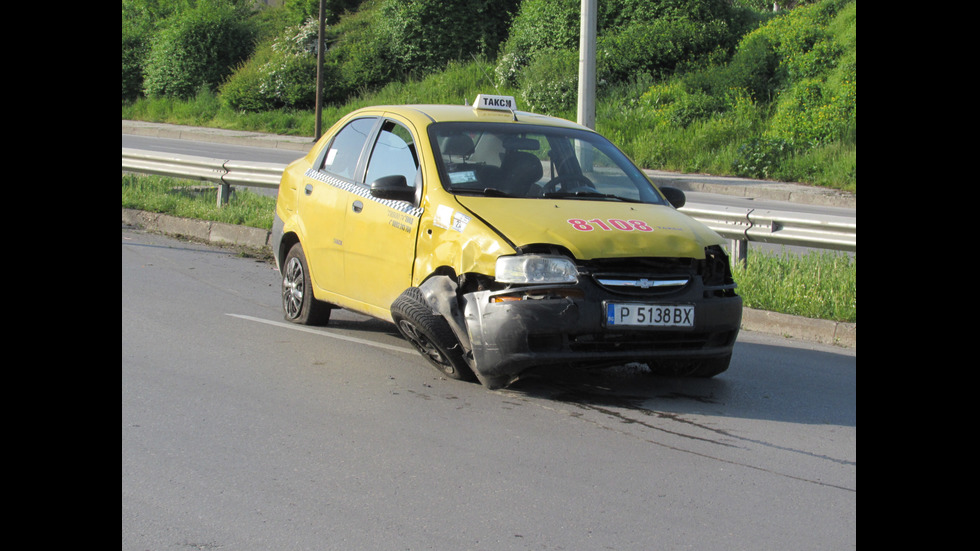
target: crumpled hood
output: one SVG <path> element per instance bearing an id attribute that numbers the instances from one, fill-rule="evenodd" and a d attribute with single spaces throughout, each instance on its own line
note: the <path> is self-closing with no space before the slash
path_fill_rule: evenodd
<path id="1" fill-rule="evenodd" d="M 724 244 L 724 239 L 702 224 L 668 206 L 597 200 L 514 199 L 486 197 L 457 196 L 458 202 L 498 231 L 518 247 L 542 243 L 556 244 L 565 247 L 578 259 L 629 257 L 675 257 L 704 258 L 704 247 L 714 244 Z"/>

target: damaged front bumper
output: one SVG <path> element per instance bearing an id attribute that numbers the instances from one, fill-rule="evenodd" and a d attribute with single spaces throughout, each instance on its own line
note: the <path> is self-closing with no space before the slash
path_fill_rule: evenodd
<path id="1" fill-rule="evenodd" d="M 538 287 L 513 288 L 502 291 L 478 291 L 462 295 L 464 323 L 471 351 L 470 364 L 480 381 L 489 388 L 498 388 L 516 381 L 521 374 L 534 367 L 564 363 L 591 366 L 608 366 L 632 362 L 645 362 L 662 359 L 708 359 L 730 355 L 740 326 L 743 300 L 738 295 L 718 296 L 705 288 L 696 277 L 683 290 L 654 298 L 637 299 L 613 294 L 587 280 L 571 286 L 542 289 Z M 620 302 L 693 306 L 693 324 L 686 327 L 617 326 L 607 323 L 609 304 Z"/>

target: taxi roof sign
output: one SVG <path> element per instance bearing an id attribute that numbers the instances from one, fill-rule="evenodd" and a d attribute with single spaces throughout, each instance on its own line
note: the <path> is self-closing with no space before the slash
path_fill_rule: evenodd
<path id="1" fill-rule="evenodd" d="M 512 112 L 516 110 L 516 99 L 512 96 L 478 94 L 474 103 L 474 108 Z"/>

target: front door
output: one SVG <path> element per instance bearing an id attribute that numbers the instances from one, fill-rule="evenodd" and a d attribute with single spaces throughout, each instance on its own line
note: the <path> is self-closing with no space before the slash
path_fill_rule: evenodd
<path id="1" fill-rule="evenodd" d="M 298 202 L 299 218 L 303 221 L 305 239 L 304 246 L 314 286 L 326 291 L 347 296 L 344 262 L 344 228 L 352 190 L 357 189 L 356 180 L 358 164 L 366 147 L 367 140 L 378 121 L 377 117 L 356 118 L 343 128 L 318 156 L 316 166 L 308 172 L 303 182 L 304 189 L 298 190 Z"/>
<path id="2" fill-rule="evenodd" d="M 420 214 L 417 198 L 413 203 L 375 198 L 370 193 L 370 183 L 382 177 L 396 175 L 404 176 L 408 185 L 420 190 L 421 182 L 418 155 L 415 149 L 416 141 L 407 125 L 388 119 L 382 124 L 368 159 L 365 176 L 359 190 L 351 195 L 347 208 L 343 239 L 345 254 L 344 260 L 346 284 L 350 297 L 367 305 L 377 314 L 389 312 L 391 303 L 411 284 Z"/>

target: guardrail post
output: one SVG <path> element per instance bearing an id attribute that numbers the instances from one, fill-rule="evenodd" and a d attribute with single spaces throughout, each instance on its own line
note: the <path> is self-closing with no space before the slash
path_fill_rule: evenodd
<path id="1" fill-rule="evenodd" d="M 739 268 L 744 269 L 747 263 L 748 243 L 748 239 L 731 239 L 731 251 L 730 262 L 733 269 Z"/>
<path id="2" fill-rule="evenodd" d="M 222 182 L 218 186 L 217 206 L 220 208 L 228 203 L 232 190 L 231 186 L 229 184 Z"/>

